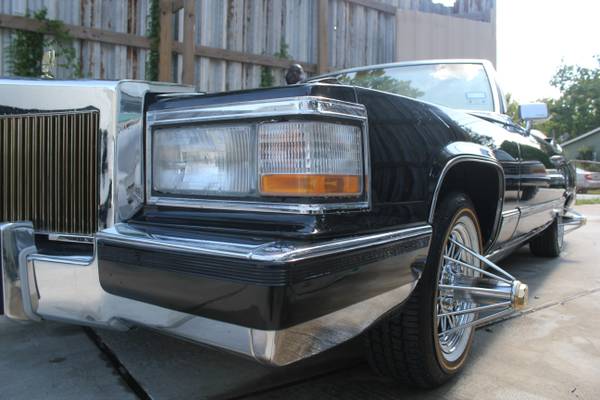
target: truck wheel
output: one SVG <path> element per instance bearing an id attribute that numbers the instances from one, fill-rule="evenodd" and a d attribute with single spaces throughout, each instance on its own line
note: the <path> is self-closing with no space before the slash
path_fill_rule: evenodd
<path id="1" fill-rule="evenodd" d="M 561 218 L 557 217 L 553 223 L 541 233 L 535 237 L 530 242 L 530 250 L 534 255 L 542 257 L 558 257 L 563 247 L 564 241 L 564 226 L 561 222 Z"/>
<path id="2" fill-rule="evenodd" d="M 448 241 L 451 237 L 477 252 L 481 252 L 482 244 L 481 233 L 477 217 L 470 199 L 463 193 L 451 193 L 444 198 L 436 211 L 433 227 L 433 235 L 427 264 L 417 286 L 400 311 L 391 314 L 369 330 L 366 336 L 368 358 L 373 369 L 379 374 L 397 379 L 406 384 L 423 388 L 431 388 L 441 385 L 461 370 L 470 350 L 475 328 L 467 328 L 444 335 L 440 333 L 453 326 L 470 322 L 475 318 L 475 314 L 465 314 L 449 317 L 437 318 L 439 313 L 470 308 L 464 300 L 454 300 L 450 297 L 442 297 L 438 288 L 440 282 L 447 283 L 452 281 L 456 272 L 454 267 L 443 259 L 444 255 L 457 258 L 468 257 L 456 246 Z"/>

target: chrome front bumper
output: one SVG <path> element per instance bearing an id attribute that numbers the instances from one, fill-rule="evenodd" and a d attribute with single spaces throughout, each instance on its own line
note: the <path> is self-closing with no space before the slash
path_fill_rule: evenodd
<path id="1" fill-rule="evenodd" d="M 264 330 L 249 328 L 185 313 L 110 294 L 103 289 L 99 280 L 98 258 L 96 254 L 86 257 L 41 255 L 37 252 L 32 224 L 28 222 L 0 224 L 0 239 L 5 310 L 7 317 L 18 320 L 55 320 L 89 326 L 126 330 L 134 326 L 144 326 L 192 341 L 212 346 L 250 357 L 270 365 L 285 365 L 321 352 L 357 336 L 383 315 L 400 304 L 409 296 L 417 281 L 418 276 L 411 282 L 384 293 L 312 320 L 281 330 Z M 324 251 L 342 251 L 349 246 L 371 246 L 392 241 L 400 241 L 418 236 L 427 238 L 427 244 L 431 233 L 430 225 L 394 232 L 333 242 L 320 249 Z M 283 248 L 269 248 L 269 257 L 293 257 L 309 252 L 314 253 L 315 248 L 295 249 Z M 142 240 L 149 246 L 148 238 L 128 237 L 129 241 Z M 114 239 L 121 235 L 114 228 L 108 235 Z M 188 241 L 179 245 L 189 248 L 193 244 Z M 178 246 L 170 241 L 169 246 Z"/>

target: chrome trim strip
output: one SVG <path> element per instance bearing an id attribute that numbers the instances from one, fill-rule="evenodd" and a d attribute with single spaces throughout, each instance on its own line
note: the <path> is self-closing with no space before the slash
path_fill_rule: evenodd
<path id="1" fill-rule="evenodd" d="M 127 224 L 121 223 L 98 234 L 97 239 L 101 240 L 150 249 L 187 252 L 206 255 L 229 257 L 259 261 L 280 262 L 294 262 L 381 245 L 396 241 L 432 234 L 432 229 L 431 225 L 425 225 L 387 232 L 332 240 L 321 243 L 313 244 L 304 242 L 284 241 L 259 242 L 252 244 L 244 244 L 236 242 L 215 241 L 160 235 L 153 235 L 139 230 Z"/>
<path id="2" fill-rule="evenodd" d="M 66 242 L 77 243 L 84 243 L 93 244 L 94 240 L 94 236 L 88 235 L 83 235 L 63 234 L 47 233 L 49 240 L 54 241 Z M 37 234 L 45 234 L 45 232 L 36 231 Z"/>
<path id="3" fill-rule="evenodd" d="M 548 211 L 552 211 L 556 208 L 559 208 L 564 205 L 564 199 L 555 199 L 557 200 L 552 200 L 530 206 L 519 206 L 521 213 L 521 217 L 525 217 L 542 212 Z"/>
<path id="4" fill-rule="evenodd" d="M 152 205 L 221 210 L 307 214 L 321 214 L 331 211 L 340 211 L 369 209 L 371 205 L 371 171 L 369 155 L 369 139 L 366 109 L 363 105 L 314 96 L 296 97 L 242 102 L 202 107 L 189 107 L 180 109 L 152 111 L 147 113 L 146 136 L 146 195 L 147 203 Z M 363 142 L 364 193 L 359 200 L 335 203 L 286 203 L 261 201 L 260 197 L 252 201 L 203 198 L 188 198 L 154 195 L 152 181 L 152 130 L 158 126 L 197 123 L 220 122 L 244 118 L 258 119 L 285 116 L 308 116 L 306 115 L 332 117 L 360 122 L 362 128 Z"/>
<path id="5" fill-rule="evenodd" d="M 446 175 L 451 168 L 457 164 L 470 161 L 485 163 L 494 166 L 500 174 L 499 185 L 499 191 L 500 195 L 498 199 L 496 210 L 496 214 L 492 231 L 492 236 L 489 240 L 487 246 L 488 249 L 492 247 L 496 241 L 501 228 L 501 223 L 502 209 L 504 200 L 505 190 L 504 172 L 502 166 L 494 159 L 482 157 L 474 155 L 460 155 L 453 158 L 446 163 L 443 168 L 438 179 L 433 195 L 428 220 L 429 225 L 433 223 L 438 198 Z"/>
<path id="6" fill-rule="evenodd" d="M 533 230 L 525 235 L 516 237 L 511 239 L 500 248 L 495 250 L 491 253 L 485 256 L 486 258 L 493 262 L 497 262 L 505 256 L 506 256 L 517 248 L 523 245 L 530 239 L 551 225 L 553 221 L 550 221 L 545 224 Z"/>
<path id="7" fill-rule="evenodd" d="M 509 210 L 506 211 L 503 211 L 502 214 L 503 219 L 506 219 L 521 215 L 520 214 L 520 210 L 517 208 Z"/>
<path id="8" fill-rule="evenodd" d="M 298 115 L 318 115 L 363 120 L 367 118 L 366 109 L 363 105 L 337 100 L 314 96 L 304 96 L 275 99 L 249 101 L 216 105 L 203 107 L 190 107 L 171 110 L 165 110 L 151 111 L 147 113 L 147 124 L 155 126 L 185 124 L 200 122 L 207 122 L 239 119 L 244 118 L 256 118 Z"/>
<path id="9" fill-rule="evenodd" d="M 333 254 L 357 250 L 373 246 L 378 246 L 392 242 L 399 241 L 419 236 L 432 235 L 432 227 L 427 225 L 417 227 L 399 230 L 384 233 L 340 239 L 314 245 L 291 247 L 282 249 L 279 245 L 273 246 L 270 245 L 262 247 L 253 253 L 251 258 L 255 260 L 281 262 L 292 262 L 326 256 Z"/>
<path id="10" fill-rule="evenodd" d="M 437 181 L 433 196 L 429 214 L 428 221 L 431 225 L 433 221 L 439 193 L 441 190 L 445 176 L 452 167 L 462 162 L 467 162 L 469 161 L 486 163 L 492 165 L 502 172 L 503 170 L 500 164 L 496 161 L 492 159 L 470 155 L 461 155 L 453 158 L 446 163 L 443 168 Z M 501 197 L 499 200 L 499 205 L 502 205 L 504 194 L 504 181 L 501 179 L 500 188 Z M 498 218 L 500 215 L 500 211 L 503 207 L 499 207 Z"/>
<path id="11" fill-rule="evenodd" d="M 344 211 L 369 209 L 369 201 L 365 201 L 345 203 L 301 204 L 297 203 L 263 202 L 240 201 L 232 200 L 200 199 L 176 198 L 152 196 L 148 198 L 148 204 L 159 206 L 167 206 L 200 209 L 242 211 L 257 212 L 271 212 L 301 214 L 320 214 L 330 211 Z"/>

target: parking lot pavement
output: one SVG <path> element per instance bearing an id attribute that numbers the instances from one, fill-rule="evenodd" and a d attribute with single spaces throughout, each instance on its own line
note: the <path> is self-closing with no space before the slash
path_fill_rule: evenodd
<path id="1" fill-rule="evenodd" d="M 105 347 L 101 352 L 81 328 L 45 323 L 25 327 L 0 319 L 0 342 L 2 353 L 0 360 L 0 398 L 15 399 L 54 398 L 130 398 L 135 396 L 128 388 L 137 383 L 142 390 L 141 394 L 156 399 L 217 398 L 280 399 L 361 399 L 366 398 L 389 399 L 460 399 L 483 398 L 506 399 L 595 399 L 600 397 L 600 258 L 600 205 L 577 207 L 590 218 L 587 226 L 567 236 L 565 250 L 560 259 L 544 259 L 531 256 L 526 246 L 499 264 L 530 286 L 530 305 L 515 317 L 478 330 L 470 362 L 464 373 L 440 389 L 426 392 L 409 389 L 373 375 L 360 357 L 360 341 L 356 341 L 318 358 L 285 369 L 270 369 L 246 360 L 140 329 L 129 333 L 95 331 Z M 107 353 L 119 359 L 120 367 L 103 360 Z M 131 375 L 125 382 L 122 377 L 125 370 Z"/>

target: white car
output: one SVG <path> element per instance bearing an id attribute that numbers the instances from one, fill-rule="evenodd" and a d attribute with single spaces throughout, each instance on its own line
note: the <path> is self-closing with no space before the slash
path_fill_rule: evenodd
<path id="1" fill-rule="evenodd" d="M 600 172 L 593 172 L 585 170 L 576 167 L 576 182 L 577 192 L 584 193 L 591 189 L 600 189 Z"/>

